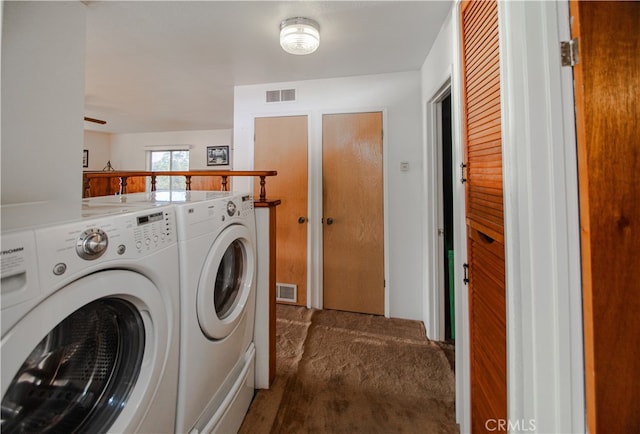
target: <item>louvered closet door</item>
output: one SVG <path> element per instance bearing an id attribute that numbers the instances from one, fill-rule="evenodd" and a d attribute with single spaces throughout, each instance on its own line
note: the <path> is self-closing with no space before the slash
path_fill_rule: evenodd
<path id="1" fill-rule="evenodd" d="M 473 432 L 488 432 L 496 429 L 496 420 L 507 420 L 506 371 L 506 324 L 504 236 L 500 86 L 500 69 L 497 5 L 496 1 L 477 0 L 463 3 L 461 9 L 463 65 L 464 125 L 466 168 L 466 215 L 468 242 L 470 331 L 471 377 L 471 415 Z"/>

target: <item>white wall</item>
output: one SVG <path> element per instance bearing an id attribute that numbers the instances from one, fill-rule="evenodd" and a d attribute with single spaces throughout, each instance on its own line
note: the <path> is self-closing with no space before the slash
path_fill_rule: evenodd
<path id="1" fill-rule="evenodd" d="M 2 166 L 1 183 L 2 203 L 10 203 L 54 199 L 80 199 L 82 194 L 82 168 L 85 48 L 85 6 L 80 2 L 3 2 L 2 41 Z"/>
<path id="2" fill-rule="evenodd" d="M 84 130 L 84 149 L 88 151 L 88 167 L 82 169 L 86 171 L 99 171 L 103 169 L 111 158 L 111 138 L 112 134 L 108 133 Z"/>
<path id="3" fill-rule="evenodd" d="M 464 160 L 460 120 L 462 111 L 460 99 L 459 42 L 455 35 L 459 34 L 457 23 L 458 8 L 456 6 L 443 23 L 441 30 L 425 61 L 421 70 L 422 86 L 425 173 L 424 180 L 424 201 L 425 227 L 423 247 L 424 275 L 424 324 L 429 338 L 439 340 L 444 338 L 443 315 L 440 308 L 443 301 L 440 296 L 440 284 L 444 276 L 438 276 L 440 266 L 439 262 L 438 211 L 437 207 L 440 188 L 438 173 L 441 158 L 435 126 L 436 118 L 434 98 L 450 79 L 453 118 L 452 141 L 453 153 L 454 179 L 459 173 L 458 164 Z M 468 432 L 470 428 L 469 341 L 467 333 L 468 327 L 468 315 L 467 288 L 462 279 L 462 264 L 466 262 L 465 193 L 463 184 L 455 181 L 453 190 L 454 200 L 455 303 L 456 357 L 456 419 L 461 425 L 461 432 Z"/>
<path id="4" fill-rule="evenodd" d="M 439 299 L 439 283 L 443 276 L 438 276 L 438 224 L 439 218 L 438 213 L 439 193 L 438 175 L 440 168 L 441 154 L 440 156 L 436 126 L 436 96 L 452 78 L 453 60 L 454 51 L 451 15 L 447 15 L 436 40 L 422 66 L 421 71 L 422 97 L 422 122 L 424 134 L 423 141 L 423 163 L 427 169 L 424 172 L 424 209 L 425 221 L 423 247 L 423 281 L 424 295 L 423 318 L 428 336 L 432 339 L 444 339 L 444 328 L 440 326 L 444 319 L 440 312 Z M 456 144 L 454 140 L 454 149 Z"/>
<path id="5" fill-rule="evenodd" d="M 232 148 L 232 129 L 207 130 L 139 133 L 111 134 L 111 164 L 117 170 L 147 170 L 147 152 L 179 147 L 189 150 L 190 170 L 230 170 L 233 165 L 234 152 Z M 230 160 L 231 166 L 207 166 L 206 159 L 206 146 L 229 145 L 231 151 Z"/>
<path id="6" fill-rule="evenodd" d="M 254 118 L 264 116 L 309 115 L 309 175 L 310 198 L 309 207 L 310 229 L 310 300 L 314 307 L 321 305 L 320 291 L 321 279 L 320 265 L 321 215 L 321 147 L 322 113 L 373 111 L 383 111 L 385 171 L 387 246 L 387 274 L 388 316 L 422 320 L 422 273 L 421 246 L 423 221 L 421 204 L 422 190 L 422 154 L 420 102 L 420 73 L 411 72 L 284 83 L 276 83 L 236 87 L 234 103 L 234 143 L 236 151 L 235 170 L 253 170 Z M 297 101 L 284 103 L 265 103 L 265 90 L 296 88 Z M 400 162 L 409 162 L 410 172 L 400 172 Z M 234 188 L 251 189 L 249 181 L 244 185 L 235 184 Z M 277 192 L 269 191 L 269 196 L 277 198 Z"/>

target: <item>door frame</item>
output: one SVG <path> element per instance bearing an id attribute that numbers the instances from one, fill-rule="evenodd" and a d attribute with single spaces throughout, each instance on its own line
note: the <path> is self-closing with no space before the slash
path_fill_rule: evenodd
<path id="1" fill-rule="evenodd" d="M 442 118 L 442 101 L 451 94 L 453 114 L 453 99 L 452 78 L 450 74 L 426 103 L 427 146 L 424 165 L 430 169 L 424 171 L 425 181 L 427 188 L 427 196 L 436 200 L 424 200 L 424 211 L 426 219 L 434 224 L 424 226 L 433 229 L 432 234 L 427 230 L 423 232 L 425 249 L 431 253 L 424 256 L 429 263 L 423 270 L 423 279 L 432 290 L 427 291 L 423 315 L 429 323 L 430 335 L 432 339 L 445 340 L 445 297 L 443 296 L 445 288 L 444 259 L 442 253 L 444 245 L 444 236 L 440 236 L 438 230 L 444 226 L 443 174 L 442 167 L 443 146 L 441 122 Z M 456 158 L 453 125 L 452 126 L 452 170 L 455 175 L 455 164 Z M 437 207 L 430 206 L 433 202 L 437 203 Z M 455 233 L 454 240 L 459 235 Z"/>
<path id="2" fill-rule="evenodd" d="M 570 40 L 570 20 L 568 0 L 554 2 L 498 2 L 503 120 L 503 152 L 505 215 L 508 416 L 510 421 L 523 421 L 541 432 L 585 432 L 582 301 L 575 117 L 572 68 L 561 66 L 559 48 L 561 40 Z"/>
<path id="3" fill-rule="evenodd" d="M 349 114 L 375 112 L 382 112 L 382 131 L 383 135 L 382 142 L 383 168 L 383 210 L 384 274 L 385 278 L 384 297 L 384 316 L 389 318 L 389 293 L 391 286 L 389 270 L 389 247 L 388 170 L 387 128 L 387 109 L 378 107 L 369 107 L 356 109 L 334 110 L 328 109 L 316 111 L 315 116 L 310 116 L 309 135 L 314 137 L 313 146 L 310 140 L 309 159 L 309 175 L 311 187 L 309 197 L 311 239 L 308 241 L 314 245 L 311 261 L 313 266 L 310 270 L 312 285 L 309 285 L 308 308 L 323 309 L 323 226 L 321 222 L 323 214 L 322 177 L 322 139 L 323 115 L 340 114 Z"/>

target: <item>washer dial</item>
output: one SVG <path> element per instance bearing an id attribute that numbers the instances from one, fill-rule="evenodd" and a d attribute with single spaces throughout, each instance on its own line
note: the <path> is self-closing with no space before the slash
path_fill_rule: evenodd
<path id="1" fill-rule="evenodd" d="M 233 201 L 229 201 L 227 204 L 227 214 L 230 216 L 234 216 L 236 212 L 237 208 L 234 202 Z"/>
<path id="2" fill-rule="evenodd" d="M 98 258 L 105 253 L 108 245 L 108 238 L 106 233 L 100 229 L 93 229 L 93 228 L 84 231 L 77 240 L 76 249 L 77 254 L 82 258 L 88 260 L 93 260 Z"/>

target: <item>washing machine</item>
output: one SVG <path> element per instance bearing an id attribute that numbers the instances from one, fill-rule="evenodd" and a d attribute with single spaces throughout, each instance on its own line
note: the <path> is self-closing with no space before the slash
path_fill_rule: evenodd
<path id="1" fill-rule="evenodd" d="M 179 378 L 176 433 L 232 433 L 238 431 L 254 395 L 255 363 L 254 329 L 256 286 L 256 242 L 254 209 L 252 195 L 215 191 L 160 191 L 90 199 L 95 203 L 125 204 L 134 208 L 145 203 L 165 204 L 170 202 L 175 207 L 178 235 L 180 264 L 181 325 Z"/>
<path id="2" fill-rule="evenodd" d="M 177 229 L 174 209 L 170 206 L 134 209 L 112 205 L 87 207 L 79 201 L 71 202 L 47 202 L 2 206 L 1 297 L 1 392 L 1 432 L 100 433 L 154 433 L 173 432 L 176 412 L 179 353 L 179 287 Z"/>

